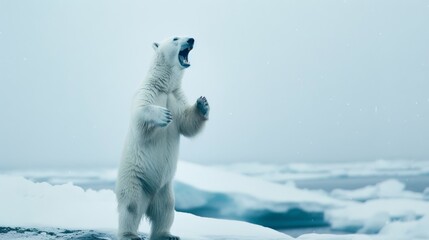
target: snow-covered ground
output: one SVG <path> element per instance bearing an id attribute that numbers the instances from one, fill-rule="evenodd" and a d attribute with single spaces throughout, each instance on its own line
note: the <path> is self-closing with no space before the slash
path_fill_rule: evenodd
<path id="1" fill-rule="evenodd" d="M 278 229 L 286 227 L 296 227 L 329 226 L 331 229 L 349 233 L 340 235 L 326 234 L 303 234 L 296 239 L 373 239 L 378 240 L 413 239 L 418 240 L 429 239 L 429 188 L 422 192 L 414 192 L 406 189 L 405 184 L 393 178 L 357 189 L 338 189 L 331 191 L 300 189 L 289 180 L 285 183 L 268 180 L 262 166 L 244 167 L 242 173 L 235 168 L 208 167 L 182 161 L 179 165 L 176 180 L 176 203 L 178 212 L 172 231 L 186 239 L 294 239 L 286 235 L 272 229 L 241 221 L 252 222 Z M 53 236 L 61 238 L 71 234 L 80 235 L 93 234 L 87 230 L 93 229 L 105 239 L 113 238 L 116 225 L 116 206 L 113 192 L 109 189 L 91 190 L 91 184 L 99 188 L 113 184 L 116 170 L 66 172 L 56 171 L 45 172 L 37 171 L 4 172 L 0 177 L 0 228 L 0 239 L 22 237 L 23 233 L 30 234 L 32 239 L 48 239 Z M 348 168 L 340 164 L 343 174 L 340 180 L 346 176 L 355 175 L 357 167 L 371 174 L 385 174 L 391 177 L 400 174 L 427 174 L 429 162 L 416 162 L 407 164 L 394 162 L 390 166 L 379 161 L 372 164 L 348 164 Z M 334 172 L 340 170 L 330 169 L 323 165 L 316 165 L 311 172 L 318 174 L 325 172 L 324 177 L 339 177 Z M 211 217 L 242 220 L 236 221 L 198 217 L 189 213 Z M 299 171 L 309 172 L 309 166 L 294 169 L 299 176 Z M 147 232 L 148 227 L 145 221 L 140 228 L 143 234 Z M 265 171 L 271 172 L 272 167 L 266 167 Z M 66 229 L 65 234 L 63 230 L 52 230 L 52 228 Z M 34 228 L 38 230 L 23 230 Z M 12 227 L 7 230 L 3 227 Z"/>
<path id="2" fill-rule="evenodd" d="M 113 191 L 109 190 L 85 190 L 72 184 L 52 185 L 48 183 L 35 183 L 21 177 L 0 175 L 0 194 L 1 198 L 0 211 L 0 226 L 5 227 L 36 228 L 58 228 L 70 230 L 85 230 L 96 229 L 103 237 L 112 237 L 116 225 L 117 218 L 115 198 Z M 210 239 L 292 239 L 274 230 L 267 228 L 243 222 L 213 219 L 198 217 L 191 214 L 178 212 L 172 229 L 173 233 L 181 236 L 183 240 L 192 239 L 199 240 Z M 3 237 L 0 233 L 0 238 L 8 238 L 23 237 L 14 230 L 7 232 Z M 140 227 L 141 232 L 145 232 L 149 229 L 146 221 Z M 42 234 L 47 240 L 52 235 Z M 63 232 L 53 235 L 56 237 Z"/>

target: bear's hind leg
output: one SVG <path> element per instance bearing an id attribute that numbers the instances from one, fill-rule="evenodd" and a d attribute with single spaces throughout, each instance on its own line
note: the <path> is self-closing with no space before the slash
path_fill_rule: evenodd
<path id="1" fill-rule="evenodd" d="M 176 236 L 170 235 L 170 229 L 172 225 L 174 218 L 174 195 L 171 182 L 159 190 L 155 195 L 151 201 L 148 208 L 147 212 L 147 216 L 151 222 L 151 233 L 150 240 L 179 240 L 180 238 Z"/>
<path id="2" fill-rule="evenodd" d="M 118 236 L 120 240 L 141 240 L 137 233 L 138 227 L 140 223 L 142 216 L 146 211 L 148 207 L 149 201 L 149 197 L 144 193 L 142 189 L 137 190 L 136 188 L 130 188 L 124 190 L 119 194 L 118 201 L 119 223 L 118 232 Z"/>

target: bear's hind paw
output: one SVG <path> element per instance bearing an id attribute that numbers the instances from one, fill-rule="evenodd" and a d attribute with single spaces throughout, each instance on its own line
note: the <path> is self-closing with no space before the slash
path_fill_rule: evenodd
<path id="1" fill-rule="evenodd" d="M 155 238 L 153 238 L 153 240 L 180 240 L 180 237 L 169 234 L 165 235 L 159 236 Z M 152 240 L 152 237 L 151 239 Z"/>
<path id="2" fill-rule="evenodd" d="M 131 233 L 126 233 L 122 234 L 119 238 L 121 240 L 144 240 L 144 238 L 140 238 L 138 235 Z"/>

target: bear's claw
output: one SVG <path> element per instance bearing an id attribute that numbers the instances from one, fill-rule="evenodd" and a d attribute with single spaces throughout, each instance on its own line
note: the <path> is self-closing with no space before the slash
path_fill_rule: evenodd
<path id="1" fill-rule="evenodd" d="M 173 120 L 171 112 L 168 109 L 160 107 L 161 112 L 160 110 L 161 115 L 158 120 L 155 120 L 155 125 L 159 126 L 160 127 L 165 127 Z"/>
<path id="2" fill-rule="evenodd" d="M 203 117 L 207 119 L 208 118 L 208 114 L 210 109 L 207 99 L 205 97 L 201 96 L 201 97 L 197 99 L 197 108 Z"/>

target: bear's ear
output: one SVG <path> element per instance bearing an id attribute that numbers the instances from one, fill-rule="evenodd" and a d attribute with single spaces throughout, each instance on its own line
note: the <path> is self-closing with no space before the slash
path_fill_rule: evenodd
<path id="1" fill-rule="evenodd" d="M 158 49 L 159 45 L 158 43 L 154 42 L 152 45 L 153 49 L 156 51 Z"/>

